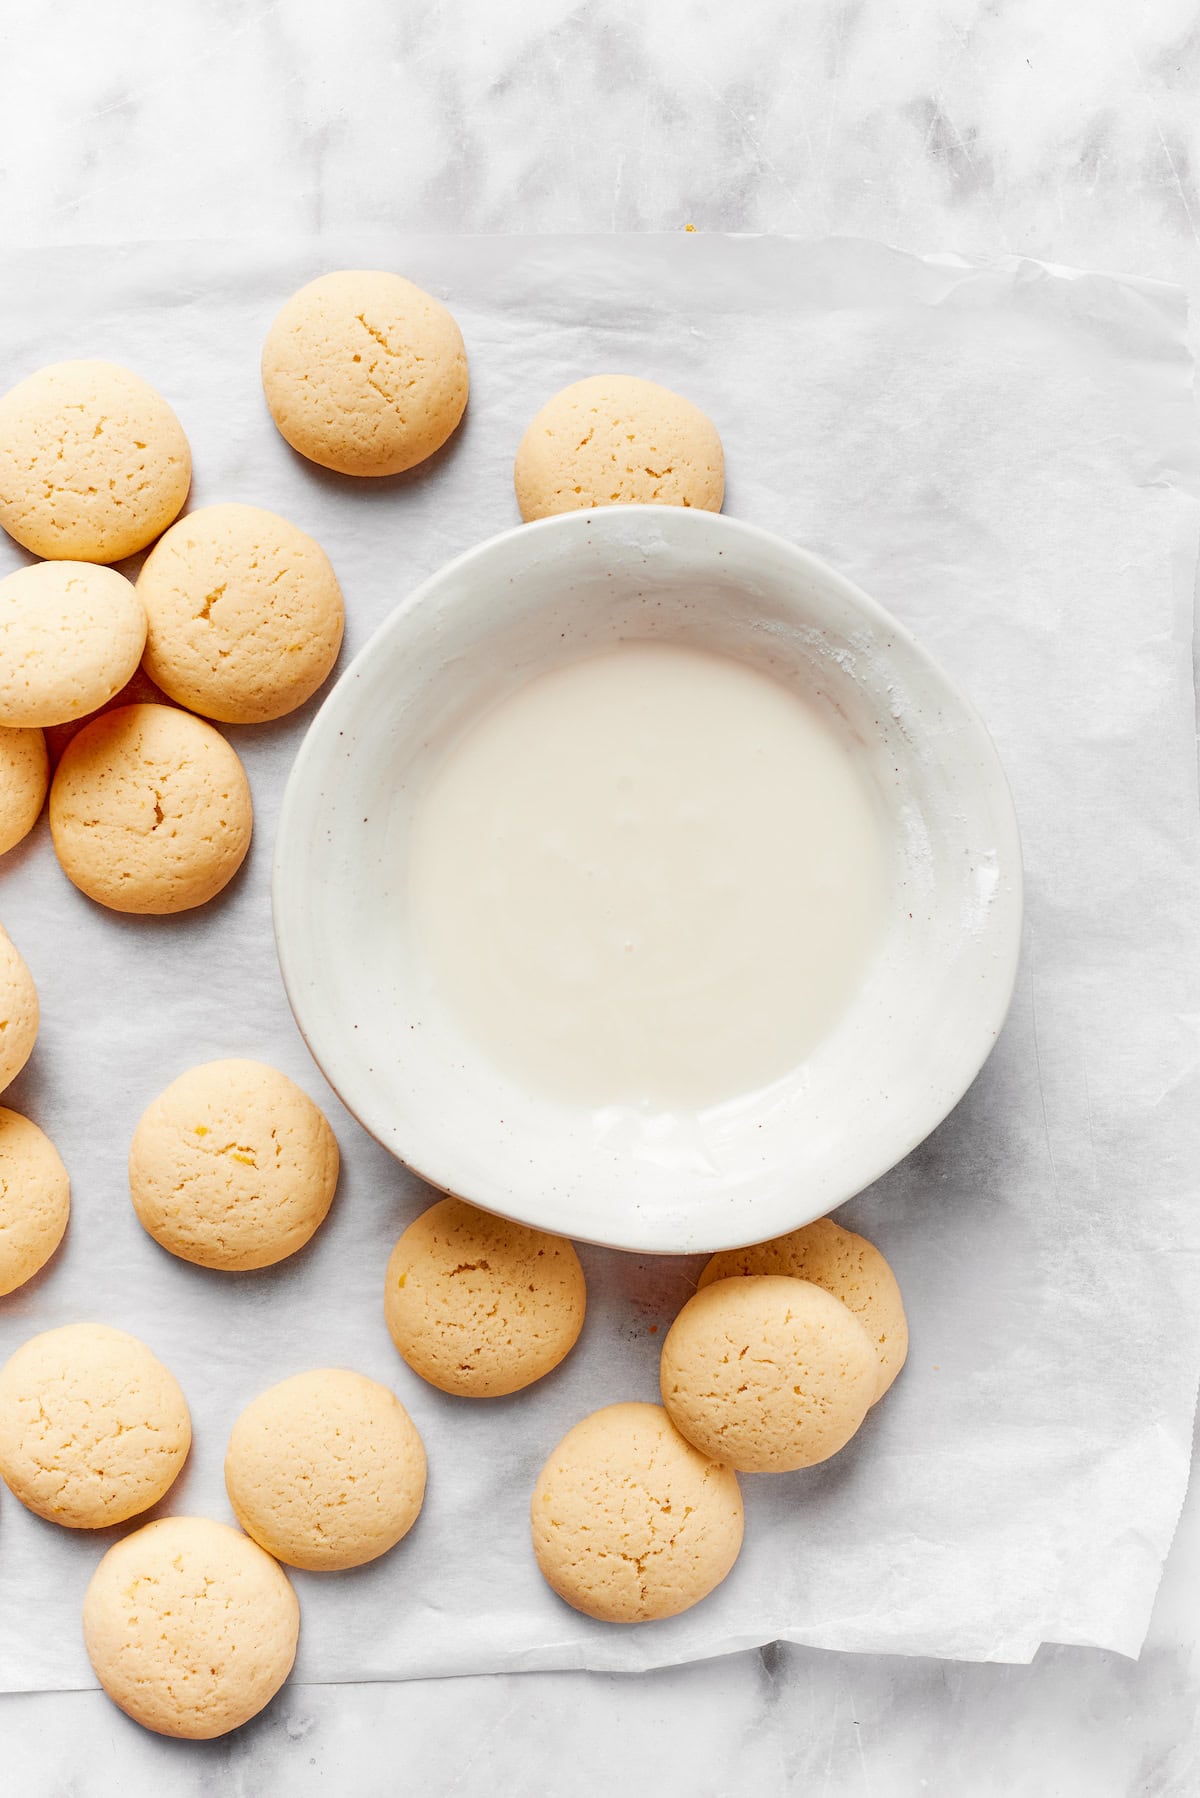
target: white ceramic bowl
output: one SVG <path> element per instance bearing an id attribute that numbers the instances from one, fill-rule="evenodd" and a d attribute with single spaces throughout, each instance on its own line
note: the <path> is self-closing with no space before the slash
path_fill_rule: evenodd
<path id="1" fill-rule="evenodd" d="M 396 608 L 340 679 L 307 733 L 286 788 L 278 830 L 274 878 L 275 933 L 284 981 L 299 1028 L 333 1088 L 374 1137 L 431 1183 L 494 1211 L 570 1236 L 643 1252 L 707 1251 L 763 1239 L 824 1214 L 894 1165 L 941 1121 L 970 1084 L 1001 1029 L 1015 978 L 1022 912 L 1019 840 L 1010 795 L 992 743 L 972 708 L 897 622 L 833 570 L 792 544 L 732 519 L 697 510 L 620 506 L 527 524 L 486 542 L 445 567 Z M 405 846 L 414 804 L 443 745 L 483 709 L 543 669 L 631 638 L 680 640 L 740 658 L 814 695 L 850 739 L 891 823 L 896 886 L 886 936 L 856 1001 L 811 1059 L 765 1092 L 686 1119 L 620 1120 L 573 1111 L 515 1086 L 473 1050 L 424 1000 L 419 951 L 407 930 Z"/>

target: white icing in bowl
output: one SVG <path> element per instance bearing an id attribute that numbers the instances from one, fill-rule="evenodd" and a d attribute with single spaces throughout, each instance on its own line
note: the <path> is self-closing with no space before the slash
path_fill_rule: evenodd
<path id="1" fill-rule="evenodd" d="M 1021 920 L 1020 849 L 1011 799 L 992 743 L 971 707 L 896 621 L 834 571 L 788 542 L 718 514 L 675 508 L 620 506 L 548 519 L 493 538 L 440 570 L 387 618 L 331 692 L 301 747 L 284 796 L 275 850 L 275 936 L 289 1001 L 311 1051 L 342 1100 L 372 1134 L 431 1183 L 505 1215 L 570 1236 L 643 1252 L 705 1251 L 763 1239 L 827 1212 L 894 1165 L 942 1120 L 972 1081 L 1002 1026 L 1015 979 Z M 406 925 L 406 846 L 415 808 L 448 738 L 541 671 L 637 638 L 681 642 L 737 658 L 799 688 L 853 742 L 888 815 L 896 885 L 884 938 L 857 997 L 806 1061 L 763 1090 L 693 1113 L 585 1112 L 518 1085 L 460 1035 L 431 997 L 417 937 Z"/>

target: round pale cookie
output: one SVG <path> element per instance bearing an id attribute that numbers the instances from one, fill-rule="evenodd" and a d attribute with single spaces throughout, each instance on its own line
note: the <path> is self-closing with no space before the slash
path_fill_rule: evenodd
<path id="1" fill-rule="evenodd" d="M 104 1692 L 131 1718 L 159 1735 L 208 1740 L 231 1732 L 259 1713 L 282 1687 L 294 1663 L 300 1623 L 298 1599 L 284 1571 L 261 1547 L 228 1525 L 198 1517 L 170 1517 L 149 1523 L 114 1544 L 102 1558 L 87 1588 L 82 1609 L 86 1652 Z"/>
<path id="2" fill-rule="evenodd" d="M 0 925 L 0 1093 L 12 1082 L 25 1066 L 34 1047 L 39 1027 L 39 1004 L 37 991 L 30 971 L 6 931 Z"/>
<path id="3" fill-rule="evenodd" d="M 49 761 L 46 741 L 42 730 L 0 727 L 0 854 L 7 852 L 25 838 L 39 817 L 49 783 Z"/>
<path id="4" fill-rule="evenodd" d="M 117 562 L 151 543 L 179 513 L 190 487 L 191 459 L 187 440 L 173 411 L 150 385 L 127 369 L 108 361 L 62 362 L 36 371 L 0 398 L 0 525 L 18 542 L 38 556 L 101 563 Z"/>
<path id="5" fill-rule="evenodd" d="M 270 721 L 296 709 L 321 685 L 336 661 L 343 634 L 344 601 L 334 572 L 320 545 L 286 520 L 270 512 L 242 504 L 223 504 L 192 512 L 169 529 L 146 559 L 137 583 L 149 625 L 144 667 L 165 694 L 207 717 L 240 724 Z"/>
<path id="6" fill-rule="evenodd" d="M 589 509 L 619 503 L 666 504 L 720 511 L 724 495 L 724 459 L 721 440 L 712 421 L 691 402 L 658 384 L 632 376 L 608 375 L 588 378 L 563 389 L 540 410 L 527 429 L 515 456 L 514 483 L 521 516 L 526 521 L 578 509 Z"/>
<path id="7" fill-rule="evenodd" d="M 49 1521 L 80 1530 L 116 1525 L 147 1510 L 163 1497 L 183 1467 L 191 1442 L 188 1405 L 174 1377 L 142 1341 L 120 1330 L 91 1322 L 54 1328 L 25 1342 L 0 1370 L 0 1476 L 25 1507 Z"/>
<path id="8" fill-rule="evenodd" d="M 743 1537 L 743 1506 L 736 1473 L 699 1452 L 678 1433 L 664 1410 L 653 1404 L 626 1402 L 607 1406 L 576 1423 L 550 1455 L 537 1480 L 531 1503 L 532 1542 L 539 1569 L 554 1591 L 576 1609 L 603 1621 L 638 1622 L 675 1616 L 701 1601 L 726 1577 L 738 1557 Z"/>
<path id="9" fill-rule="evenodd" d="M 254 1060 L 228 1059 L 199 1065 L 182 1074 L 149 1105 L 137 1125 L 128 1160 L 133 1207 L 146 1230 L 166 1249 L 181 1259 L 218 1270 L 247 1271 L 271 1265 L 296 1252 L 312 1237 L 330 1209 L 338 1177 L 339 1149 L 327 1119 L 309 1096 L 279 1070 Z"/>
<path id="10" fill-rule="evenodd" d="M 250 845 L 253 805 L 244 769 L 235 751 L 211 725 L 175 707 L 137 703 L 102 714 L 74 736 L 62 754 L 50 789 L 49 822 L 59 862 L 73 883 L 92 899 L 117 911 L 144 914 L 173 914 L 204 904 L 224 888 L 240 866 Z"/>
<path id="11" fill-rule="evenodd" d="M 904 1364 L 908 1347 L 908 1328 L 900 1289 L 888 1262 L 872 1243 L 825 1217 L 779 1238 L 738 1250 L 720 1252 L 712 1257 L 699 1278 L 700 1289 L 717 1280 L 738 1276 L 772 1274 L 787 1275 L 812 1282 L 840 1299 L 860 1320 L 874 1344 L 879 1362 L 878 1399 L 888 1390 Z"/>
<path id="12" fill-rule="evenodd" d="M 73 721 L 102 706 L 124 686 L 138 666 L 146 640 L 146 615 L 134 585 L 114 569 L 77 561 L 47 561 L 17 570 L 0 582 L 0 724 L 19 727 L 58 725 Z"/>
<path id="13" fill-rule="evenodd" d="M 785 1471 L 814 1465 L 836 1454 L 855 1434 L 877 1394 L 878 1363 L 867 1331 L 842 1302 L 814 1284 L 784 1276 L 751 1276 L 718 1281 L 696 1293 L 681 1310 L 663 1344 L 659 1375 L 663 1401 L 677 1428 L 699 1449 L 743 1472 Z"/>
<path id="14" fill-rule="evenodd" d="M 472 1397 L 504 1396 L 530 1385 L 556 1367 L 574 1346 L 583 1324 L 587 1297 L 583 1273 L 573 1245 L 565 1239 L 490 1215 L 454 1197 L 441 1200 L 418 1217 L 401 1235 L 389 1259 L 385 1284 L 385 1320 L 394 1342 L 405 1361 L 426 1381 L 445 1392 Z"/>
<path id="15" fill-rule="evenodd" d="M 290 445 L 309 460 L 344 474 L 375 477 L 399 473 L 424 461 L 445 443 L 460 422 L 468 397 L 468 366 L 461 333 L 453 317 L 437 300 L 397 274 L 374 271 L 338 271 L 313 280 L 285 303 L 269 330 L 262 354 L 262 380 L 267 403 L 277 428 Z"/>
<path id="16" fill-rule="evenodd" d="M 0 1296 L 7 1295 L 31 1279 L 54 1254 L 65 1232 L 70 1209 L 68 1172 L 52 1142 L 30 1119 L 0 1106 Z"/>
<path id="17" fill-rule="evenodd" d="M 265 1549 L 287 1565 L 315 1571 L 353 1568 L 382 1556 L 405 1536 L 421 1511 L 426 1481 L 426 1457 L 420 1434 L 391 1390 L 359 1373 L 338 1369 L 324 1369 L 296 1374 L 265 1391 L 244 1410 L 232 1430 L 225 1460 L 225 1487 L 241 1526 Z"/>

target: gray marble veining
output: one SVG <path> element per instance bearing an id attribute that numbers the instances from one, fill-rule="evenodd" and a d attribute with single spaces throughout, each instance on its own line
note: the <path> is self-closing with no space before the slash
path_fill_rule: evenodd
<path id="1" fill-rule="evenodd" d="M 1065 0 L 1034 6 L 1027 0 L 758 0 L 723 8 L 708 0 L 531 0 L 503 9 L 490 0 L 179 0 L 128 0 L 120 8 L 66 0 L 53 7 L 0 10 L 0 228 L 9 243 L 246 236 L 341 229 L 482 231 L 680 229 L 862 234 L 922 250 L 1005 251 L 1180 280 L 1196 295 L 1200 261 L 1200 30 L 1193 0 Z M 894 1798 L 925 1792 L 975 1798 L 1181 1798 L 1200 1789 L 1196 1712 L 1200 1683 L 1200 1501 L 1188 1501 L 1140 1663 L 1080 1650 L 1046 1650 L 1030 1668 L 960 1666 L 778 1649 L 635 1680 L 562 1675 L 395 1686 L 293 1688 L 258 1722 L 226 1742 L 185 1749 L 140 1733 L 95 1693 L 5 1699 L 6 1788 L 14 1793 L 334 1793 L 729 1794 L 819 1793 Z"/>
<path id="2" fill-rule="evenodd" d="M 7 81 L 0 117 L 0 220 L 10 242 L 318 232 L 329 226 L 477 231 L 699 229 L 861 234 L 921 249 L 1005 250 L 1186 280 L 1197 268 L 1200 36 L 1191 0 L 1093 0 L 1033 6 L 1022 0 L 812 0 L 758 0 L 733 8 L 702 0 L 531 1 L 503 10 L 488 0 L 344 0 L 335 17 L 323 0 L 194 0 L 169 8 L 139 0 L 112 9 L 66 0 L 50 15 L 8 7 L 0 27 Z"/>

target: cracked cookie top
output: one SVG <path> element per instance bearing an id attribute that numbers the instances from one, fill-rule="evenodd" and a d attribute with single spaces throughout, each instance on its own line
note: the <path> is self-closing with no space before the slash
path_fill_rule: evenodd
<path id="1" fill-rule="evenodd" d="M 229 1059 L 202 1064 L 183 1073 L 150 1104 L 137 1125 L 130 1151 L 129 1174 L 132 1203 L 145 1229 L 173 1255 L 210 1268 L 243 1272 L 274 1264 L 302 1248 L 323 1221 L 332 1202 L 340 1166 L 337 1144 L 327 1119 L 307 1094 L 278 1069 L 252 1060 Z"/>
<path id="2" fill-rule="evenodd" d="M 564 1239 L 484 1212 L 456 1198 L 446 1198 L 428 1209 L 405 1230 L 390 1256 L 385 1281 L 385 1318 L 398 1351 L 420 1376 L 443 1391 L 473 1397 L 502 1396 L 528 1386 L 555 1368 L 572 1348 L 582 1328 L 586 1302 L 585 1278 L 573 1245 Z"/>
<path id="3" fill-rule="evenodd" d="M 64 750 L 51 786 L 49 809 L 51 832 L 60 864 L 74 884 L 92 899 L 120 912 L 170 914 L 205 904 L 230 882 L 250 847 L 253 802 L 239 755 L 210 724 L 176 707 L 142 703 L 102 713 L 75 735 Z"/>
<path id="4" fill-rule="evenodd" d="M 410 1530 L 422 1506 L 426 1477 L 426 1458 L 422 1440 L 406 1410 L 388 1387 L 348 1369 L 322 1368 L 295 1374 L 264 1391 L 243 1410 L 231 1432 L 225 1462 L 226 1488 L 235 1513 L 246 1532 L 283 1563 L 309 1570 L 338 1570 L 363 1565 L 390 1550 Z"/>
<path id="5" fill-rule="evenodd" d="M 608 1406 L 576 1423 L 550 1455 L 539 1476 L 531 1503 L 532 1538 L 539 1569 L 555 1592 L 576 1609 L 604 1621 L 639 1622 L 677 1615 L 703 1599 L 726 1577 L 740 1553 L 743 1531 L 743 1506 L 736 1473 L 697 1450 L 680 1435 L 661 1406 L 626 1401 Z"/>
<path id="6" fill-rule="evenodd" d="M 880 1366 L 877 1399 L 888 1390 L 907 1359 L 908 1329 L 901 1293 L 895 1276 L 881 1252 L 863 1237 L 845 1228 L 834 1219 L 827 1216 L 780 1237 L 741 1249 L 720 1252 L 712 1257 L 700 1274 L 699 1288 L 729 1277 L 772 1274 L 793 1276 L 821 1287 L 843 1302 L 861 1322 L 873 1341 Z"/>
<path id="7" fill-rule="evenodd" d="M 117 1524 L 146 1510 L 164 1496 L 184 1464 L 191 1442 L 190 1414 L 184 1395 L 171 1373 L 138 1338 L 100 1323 L 75 1323 L 45 1332 L 25 1342 L 0 1370 L 0 1475 L 18 1499 L 37 1515 L 70 1528 L 93 1529 Z"/>
<path id="8" fill-rule="evenodd" d="M 290 521 L 258 507 L 230 503 L 192 511 L 168 530 L 145 561 L 136 586 L 149 623 L 144 664 L 149 677 L 171 698 L 206 717 L 239 724 L 259 723 L 285 715 L 306 701 L 331 671 L 342 641 L 344 613 L 342 594 L 334 571 L 320 546 Z"/>
<path id="9" fill-rule="evenodd" d="M 107 361 L 81 360 L 54 364 L 33 373 L 0 398 L 0 525 L 19 543 L 38 556 L 109 564 L 136 553 L 152 542 L 181 511 L 191 480 L 191 451 L 179 421 L 165 400 L 145 381 L 124 367 Z"/>
<path id="10" fill-rule="evenodd" d="M 518 449 L 514 469 L 515 491 L 523 520 L 529 521 L 560 513 L 621 503 L 666 504 L 720 511 L 724 494 L 724 458 L 721 440 L 711 420 L 689 400 L 652 381 L 628 375 L 598 375 L 574 383 L 551 398 L 531 421 Z"/>
<path id="11" fill-rule="evenodd" d="M 462 417 L 468 398 L 468 366 L 461 331 L 441 302 L 397 274 L 378 271 L 337 271 L 312 281 L 287 300 L 268 332 L 262 355 L 262 382 L 268 406 L 279 432 L 296 451 L 322 466 L 347 475 L 377 477 L 403 472 L 426 460 L 449 439 Z"/>
<path id="12" fill-rule="evenodd" d="M 783 1275 L 764 1274 L 719 1279 L 699 1290 L 680 1311 L 663 1344 L 659 1376 L 663 1402 L 677 1428 L 699 1449 L 746 1473 L 787 1471 L 815 1465 L 841 1450 L 858 1429 L 878 1393 L 879 1364 L 873 1343 L 862 1323 L 840 1299 L 810 1281 Z"/>
<path id="13" fill-rule="evenodd" d="M 286 1679 L 295 1658 L 299 1629 L 299 1605 L 293 1588 L 278 1564 L 253 1541 L 227 1525 L 198 1517 L 169 1517 L 148 1524 L 116 1543 L 99 1562 L 83 1601 L 83 1631 L 86 1650 L 102 1687 L 119 1707 L 143 1726 L 168 1736 L 195 1739 L 216 1738 L 248 1721 L 268 1703 Z"/>

